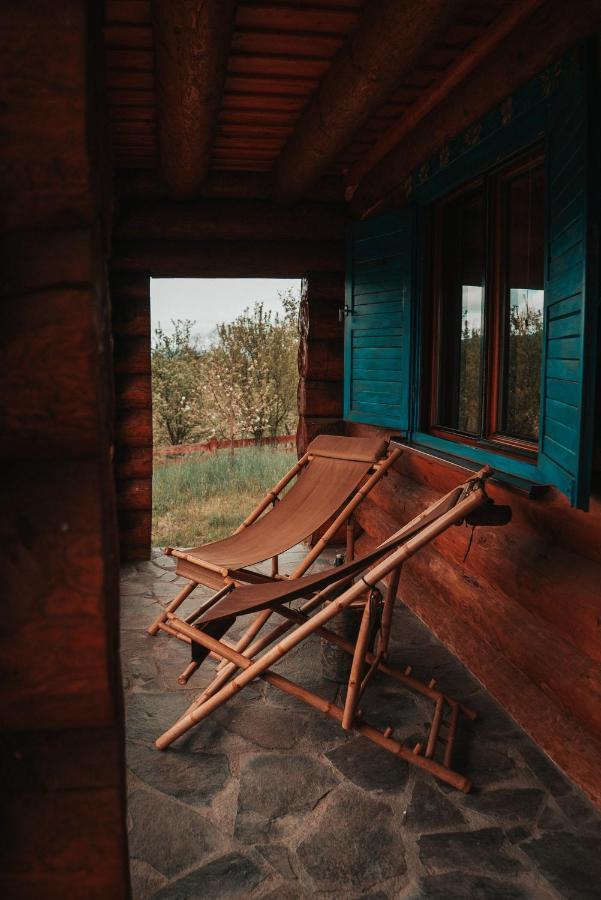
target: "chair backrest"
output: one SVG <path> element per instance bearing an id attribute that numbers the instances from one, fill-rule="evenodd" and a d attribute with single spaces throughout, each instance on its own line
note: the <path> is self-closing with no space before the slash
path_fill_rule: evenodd
<path id="1" fill-rule="evenodd" d="M 386 454 L 387 442 L 377 439 L 321 435 L 308 446 L 309 459 L 292 486 L 272 508 L 252 524 L 228 538 L 194 549 L 189 553 L 213 565 L 235 568 L 252 565 L 280 554 L 304 540 L 316 531 L 338 511 L 363 481 L 373 465 Z"/>

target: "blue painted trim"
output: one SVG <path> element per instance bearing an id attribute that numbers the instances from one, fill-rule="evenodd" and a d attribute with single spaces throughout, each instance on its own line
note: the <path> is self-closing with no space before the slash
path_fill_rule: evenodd
<path id="1" fill-rule="evenodd" d="M 418 431 L 412 435 L 410 443 L 436 450 L 459 460 L 463 459 L 481 465 L 490 464 L 495 470 L 523 480 L 539 484 L 547 483 L 538 466 L 510 456 L 487 449 L 443 439 L 430 434 Z"/>

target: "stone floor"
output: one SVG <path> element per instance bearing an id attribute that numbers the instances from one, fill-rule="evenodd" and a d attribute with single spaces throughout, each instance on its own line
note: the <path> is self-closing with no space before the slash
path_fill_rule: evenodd
<path id="1" fill-rule="evenodd" d="M 475 788 L 466 796 L 440 783 L 268 685 L 251 686 L 162 754 L 152 744 L 210 678 L 213 666 L 207 663 L 184 690 L 175 681 L 189 659 L 189 647 L 172 637 L 147 637 L 145 627 L 179 588 L 172 560 L 157 553 L 150 562 L 125 566 L 122 575 L 122 662 L 127 713 L 128 823 L 134 898 L 173 900 L 241 897 L 289 900 L 303 897 L 384 899 L 389 898 L 505 898 L 601 898 L 601 818 L 449 652 L 402 606 L 396 611 L 391 654 L 397 665 L 412 664 L 418 678 L 437 677 L 440 688 L 470 704 L 481 716 L 475 724 L 462 726 L 455 767 L 470 774 Z M 433 707 L 381 675 L 370 687 L 363 702 L 366 719 L 377 726 L 395 725 L 395 736 L 415 740 L 424 735 Z M 319 640 L 311 639 L 286 658 L 276 670 L 334 701 L 338 686 L 321 678 Z M 183 610 L 197 605 L 204 589 L 198 588 Z"/>

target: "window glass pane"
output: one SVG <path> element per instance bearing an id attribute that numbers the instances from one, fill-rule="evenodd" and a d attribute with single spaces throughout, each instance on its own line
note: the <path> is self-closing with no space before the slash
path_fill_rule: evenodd
<path id="1" fill-rule="evenodd" d="M 506 182 L 505 189 L 506 230 L 505 279 L 506 341 L 504 391 L 504 421 L 501 429 L 509 435 L 536 442 L 538 437 L 544 290 L 544 177 L 542 164 L 518 175 Z"/>
<path id="2" fill-rule="evenodd" d="M 441 321 L 438 424 L 470 434 L 479 435 L 481 431 L 485 245 L 485 214 L 483 189 L 478 187 L 445 204 L 441 211 L 441 241 L 442 255 L 440 275 Z"/>

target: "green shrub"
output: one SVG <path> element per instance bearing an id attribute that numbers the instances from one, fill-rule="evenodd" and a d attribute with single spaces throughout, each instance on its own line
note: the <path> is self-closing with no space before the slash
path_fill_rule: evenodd
<path id="1" fill-rule="evenodd" d="M 189 546 L 219 539 L 230 534 L 295 462 L 295 453 L 280 447 L 265 446 L 237 449 L 232 460 L 229 450 L 224 450 L 155 463 L 153 482 L 153 545 Z"/>

